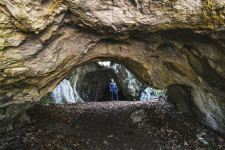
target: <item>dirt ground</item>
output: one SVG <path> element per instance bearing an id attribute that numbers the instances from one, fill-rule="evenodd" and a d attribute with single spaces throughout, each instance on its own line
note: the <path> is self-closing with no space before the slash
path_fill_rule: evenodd
<path id="1" fill-rule="evenodd" d="M 149 150 L 167 150 L 174 149 L 178 150 L 191 149 L 200 149 L 198 150 L 210 149 L 214 150 L 219 149 L 225 149 L 225 136 L 203 125 L 192 116 L 175 110 L 173 106 L 164 101 L 155 102 L 155 101 L 136 102 L 124 101 L 115 101 L 113 102 L 99 102 L 81 103 L 62 105 L 57 104 L 48 106 L 38 105 L 28 111 L 31 117 L 31 122 L 24 127 L 0 136 L 0 149 L 13 150 L 77 150 Z"/>

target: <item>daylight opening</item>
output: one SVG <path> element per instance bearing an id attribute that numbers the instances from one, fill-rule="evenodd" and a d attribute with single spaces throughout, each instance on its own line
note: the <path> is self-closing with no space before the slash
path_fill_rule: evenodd
<path id="1" fill-rule="evenodd" d="M 157 100 L 165 97 L 165 90 L 157 90 L 150 87 L 142 83 L 126 68 L 121 64 L 115 63 L 111 61 L 102 61 L 100 62 L 93 62 L 82 66 L 74 70 L 67 78 L 63 80 L 56 86 L 54 90 L 41 99 L 40 103 L 43 104 L 55 103 L 62 104 L 67 104 L 79 102 L 96 102 L 109 101 L 116 100 L 118 95 L 118 101 L 136 101 Z M 113 79 L 116 86 L 116 93 L 112 91 L 110 87 L 111 83 L 111 79 Z"/>

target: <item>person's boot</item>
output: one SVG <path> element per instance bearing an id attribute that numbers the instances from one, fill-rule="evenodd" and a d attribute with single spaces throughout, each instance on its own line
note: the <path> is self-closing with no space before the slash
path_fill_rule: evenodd
<path id="1" fill-rule="evenodd" d="M 118 98 L 118 93 L 116 96 L 116 100 L 119 101 Z"/>

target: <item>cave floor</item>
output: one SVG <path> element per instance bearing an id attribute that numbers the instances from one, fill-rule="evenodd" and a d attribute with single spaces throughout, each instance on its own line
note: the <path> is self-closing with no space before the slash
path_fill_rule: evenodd
<path id="1" fill-rule="evenodd" d="M 53 105 L 45 106 L 37 105 L 28 112 L 31 116 L 31 122 L 22 128 L 15 130 L 7 134 L 1 135 L 0 140 L 0 149 L 10 149 L 39 150 L 44 149 L 49 150 L 53 149 L 68 150 L 72 149 L 97 150 L 150 150 L 163 149 L 161 150 L 180 149 L 180 150 L 187 149 L 225 149 L 225 136 L 203 125 L 192 116 L 175 110 L 173 106 L 164 101 L 150 101 L 140 102 L 118 101 L 112 102 L 101 102 L 79 103 L 67 105 Z"/>

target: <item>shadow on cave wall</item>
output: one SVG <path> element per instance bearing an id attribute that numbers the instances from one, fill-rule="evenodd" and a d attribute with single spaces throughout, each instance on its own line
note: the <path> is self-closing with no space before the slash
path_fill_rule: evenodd
<path id="1" fill-rule="evenodd" d="M 138 81 L 138 79 L 123 66 L 119 64 L 114 64 L 109 61 L 107 62 L 94 62 L 80 67 L 73 71 L 72 74 L 63 80 L 57 85 L 53 91 L 41 99 L 40 104 L 44 104 L 46 105 L 50 103 L 69 104 L 79 102 L 94 102 L 111 101 L 111 94 L 109 84 L 110 86 L 111 79 L 114 79 L 117 84 L 119 90 L 118 95 L 120 101 L 140 101 L 151 100 L 161 95 L 165 95 L 166 90 L 159 90 L 153 89 L 145 85 Z M 114 99 L 116 99 L 115 96 L 114 94 Z"/>
<path id="2" fill-rule="evenodd" d="M 122 89 L 117 77 L 115 73 L 112 69 L 100 69 L 102 70 L 97 70 L 93 72 L 90 72 L 80 77 L 77 83 L 77 87 L 76 89 L 81 98 L 86 102 L 94 101 L 98 102 L 99 101 L 110 101 L 111 99 L 111 94 L 109 85 L 110 83 L 110 79 L 114 79 L 117 84 L 119 90 L 118 95 L 119 93 L 119 100 L 128 100 L 124 94 L 122 93 L 126 92 Z"/>

